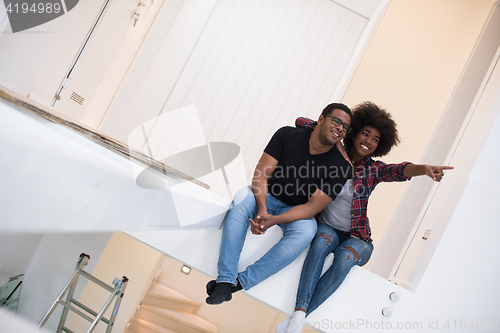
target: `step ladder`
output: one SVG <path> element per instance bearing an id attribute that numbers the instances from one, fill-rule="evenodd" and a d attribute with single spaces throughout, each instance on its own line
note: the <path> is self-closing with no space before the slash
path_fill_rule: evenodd
<path id="1" fill-rule="evenodd" d="M 113 282 L 114 287 L 107 284 L 86 272 L 83 269 L 88 263 L 90 256 L 82 252 L 79 257 L 75 270 L 68 282 L 52 306 L 38 326 L 39 329 L 43 327 L 58 305 L 60 304 L 64 306 L 61 318 L 56 332 L 59 333 L 65 332 L 70 333 L 75 333 L 65 326 L 68 314 L 68 311 L 72 311 L 90 322 L 92 326 L 85 332 L 89 333 L 93 332 L 97 325 L 101 321 L 107 324 L 106 333 L 111 332 L 122 300 L 128 280 L 124 275 L 120 281 L 117 277 Z M 98 314 L 94 311 L 73 298 L 77 283 L 80 275 L 95 283 L 105 289 L 112 293 Z M 115 298 L 116 298 L 115 304 L 113 310 L 109 319 L 104 318 L 103 315 Z M 93 318 L 77 308 L 78 307 L 82 309 L 93 316 Z M 67 292 L 66 302 L 62 299 Z M 76 305 L 77 307 L 71 305 L 72 304 Z"/>

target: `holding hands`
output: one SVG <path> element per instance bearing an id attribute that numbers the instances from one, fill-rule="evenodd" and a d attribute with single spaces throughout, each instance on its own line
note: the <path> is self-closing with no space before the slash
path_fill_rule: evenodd
<path id="1" fill-rule="evenodd" d="M 267 230 L 269 228 L 275 224 L 275 218 L 273 215 L 266 213 L 262 214 L 257 214 L 255 221 L 253 219 L 249 219 L 251 224 L 251 230 L 252 234 L 259 235 L 264 234 Z"/>

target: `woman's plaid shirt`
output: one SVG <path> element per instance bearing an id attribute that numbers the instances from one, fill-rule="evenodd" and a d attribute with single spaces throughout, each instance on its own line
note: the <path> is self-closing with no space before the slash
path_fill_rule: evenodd
<path id="1" fill-rule="evenodd" d="M 351 208 L 351 235 L 364 240 L 368 242 L 372 242 L 371 235 L 371 230 L 369 224 L 369 220 L 367 216 L 367 210 L 368 200 L 376 185 L 381 182 L 405 181 L 412 178 L 403 176 L 403 168 L 410 163 L 406 162 L 398 164 L 386 164 L 382 161 L 374 160 L 369 156 L 367 156 L 355 166 L 355 173 L 353 179 L 353 185 L 354 191 L 353 200 Z M 313 129 L 317 123 L 309 118 L 301 117 L 296 119 L 295 125 L 300 128 Z"/>

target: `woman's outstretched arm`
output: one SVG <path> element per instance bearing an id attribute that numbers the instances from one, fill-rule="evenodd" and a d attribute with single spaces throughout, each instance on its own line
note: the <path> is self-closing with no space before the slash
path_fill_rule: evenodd
<path id="1" fill-rule="evenodd" d="M 414 164 L 409 164 L 404 167 L 403 171 L 403 175 L 407 177 L 412 177 L 426 175 L 435 181 L 440 182 L 444 174 L 444 170 L 455 169 L 451 166 L 437 166 Z"/>

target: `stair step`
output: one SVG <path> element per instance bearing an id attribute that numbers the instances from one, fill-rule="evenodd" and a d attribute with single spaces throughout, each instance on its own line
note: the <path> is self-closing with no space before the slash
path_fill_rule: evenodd
<path id="1" fill-rule="evenodd" d="M 142 302 L 142 304 L 150 306 L 168 309 L 177 311 L 181 312 L 192 313 L 192 314 L 196 313 L 199 308 L 201 304 L 170 288 L 161 284 L 153 282 L 150 288 Z"/>
<path id="2" fill-rule="evenodd" d="M 163 327 L 179 333 L 216 333 L 219 328 L 215 325 L 194 314 L 182 312 L 146 305 L 143 304 L 138 311 L 135 318 L 141 319 Z"/>
<path id="3" fill-rule="evenodd" d="M 133 318 L 130 325 L 128 330 L 134 333 L 177 333 L 173 331 L 144 320 L 136 318 Z"/>

